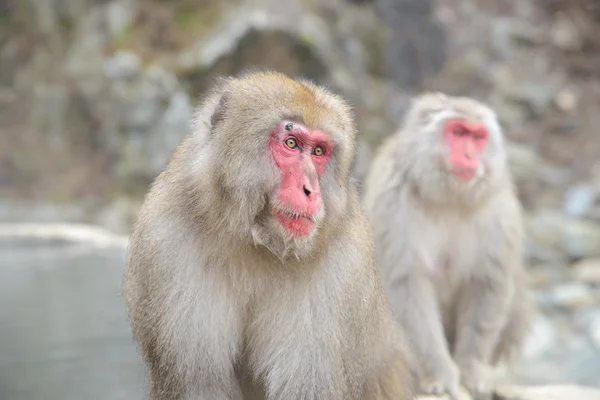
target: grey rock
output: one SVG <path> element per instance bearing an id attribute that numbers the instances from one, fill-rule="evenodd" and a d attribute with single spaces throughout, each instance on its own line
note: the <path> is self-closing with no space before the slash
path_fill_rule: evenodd
<path id="1" fill-rule="evenodd" d="M 567 399 L 588 400 L 596 400 L 600 399 L 600 390 L 583 386 L 569 385 L 548 385 L 544 386 L 535 386 L 531 387 L 519 386 L 510 386 L 500 387 L 496 392 L 497 400 L 563 400 Z"/>
<path id="2" fill-rule="evenodd" d="M 111 79 L 132 79 L 139 74 L 141 66 L 141 60 L 135 53 L 128 51 L 118 51 L 110 58 L 105 61 L 104 66 L 104 70 L 107 77 Z"/>
<path id="3" fill-rule="evenodd" d="M 535 288 L 547 288 L 565 280 L 567 276 L 564 268 L 564 264 L 556 265 L 548 263 L 541 263 L 534 266 L 532 265 L 528 267 L 529 283 Z"/>
<path id="4" fill-rule="evenodd" d="M 146 131 L 152 128 L 155 124 L 157 119 L 162 113 L 161 99 L 165 98 L 160 88 L 148 80 L 142 79 L 139 83 L 132 87 L 126 94 L 127 97 L 124 99 L 123 110 L 124 125 L 127 130 L 132 131 Z"/>
<path id="5" fill-rule="evenodd" d="M 592 341 L 597 348 L 600 349 L 600 316 L 595 317 L 590 323 L 588 327 L 588 333 Z"/>
<path id="6" fill-rule="evenodd" d="M 570 188 L 565 195 L 563 210 L 566 215 L 576 217 L 586 216 L 591 212 L 598 197 L 598 194 L 593 186 L 589 185 L 581 185 Z"/>
<path id="7" fill-rule="evenodd" d="M 103 48 L 107 41 L 107 36 L 105 30 L 105 17 L 102 9 L 93 9 L 90 13 L 83 16 L 77 21 L 75 40 L 70 47 L 65 62 L 65 67 L 70 76 L 83 79 L 88 78 L 90 74 L 95 74 L 101 71 L 104 61 L 104 57 Z"/>
<path id="8" fill-rule="evenodd" d="M 576 263 L 572 267 L 572 272 L 573 278 L 579 281 L 591 284 L 600 284 L 600 258 L 593 258 L 589 259 L 585 259 Z"/>
<path id="9" fill-rule="evenodd" d="M 507 94 L 508 98 L 523 104 L 528 107 L 531 116 L 536 117 L 540 116 L 548 107 L 552 102 L 556 94 L 556 88 L 546 82 L 542 83 L 537 83 L 529 81 L 520 85 L 512 86 Z"/>
<path id="10" fill-rule="evenodd" d="M 164 93 L 168 94 L 172 94 L 179 89 L 180 85 L 176 77 L 171 73 L 160 66 L 155 64 L 151 64 L 146 70 L 145 73 L 145 77 L 150 80 L 161 89 Z"/>
<path id="11" fill-rule="evenodd" d="M 560 248 L 563 240 L 566 219 L 562 214 L 549 210 L 542 210 L 526 216 L 525 225 L 528 239 L 541 246 L 553 248 Z"/>
<path id="12" fill-rule="evenodd" d="M 600 256 L 600 224 L 591 221 L 572 218 L 551 210 L 541 210 L 526 217 L 526 225 L 527 239 L 537 245 L 547 248 L 556 248 L 561 250 L 569 257 L 575 259 Z"/>
<path id="13" fill-rule="evenodd" d="M 491 44 L 492 48 L 500 54 L 503 59 L 509 59 L 514 56 L 518 49 L 516 49 L 512 42 L 511 33 L 511 19 L 505 18 L 496 18 L 490 26 Z"/>
<path id="14" fill-rule="evenodd" d="M 557 307 L 573 309 L 589 306 L 594 304 L 595 298 L 592 292 L 588 286 L 579 282 L 568 282 L 570 283 L 565 283 L 555 286 L 552 291 L 552 300 Z"/>
<path id="15" fill-rule="evenodd" d="M 578 385 L 541 385 L 535 386 L 513 385 L 508 384 L 501 385 L 495 390 L 494 397 L 495 400 L 563 400 L 567 399 L 586 400 L 596 400 L 600 399 L 600 390 L 594 388 Z M 449 400 L 449 396 L 443 395 L 441 396 L 417 396 L 417 400 Z M 464 399 L 470 398 L 466 393 Z"/>
<path id="16" fill-rule="evenodd" d="M 375 7 L 381 18 L 389 25 L 391 37 L 384 52 L 385 62 L 385 72 L 387 77 L 403 88 L 415 89 L 422 81 L 438 73 L 443 67 L 447 58 L 446 48 L 447 44 L 447 39 L 444 29 L 434 17 L 430 0 L 425 1 L 421 0 L 377 0 Z"/>
<path id="17" fill-rule="evenodd" d="M 596 349 L 600 350 L 600 302 L 598 302 L 598 307 L 594 309 L 590 310 L 584 310 L 579 312 L 574 315 L 574 325 L 581 331 L 586 333 Z"/>
<path id="18" fill-rule="evenodd" d="M 538 26 L 531 24 L 525 23 L 522 21 L 514 19 L 507 20 L 508 33 L 513 42 L 518 45 L 524 45 L 528 46 L 533 45 L 538 45 L 543 43 L 545 39 L 545 32 Z"/>
<path id="19" fill-rule="evenodd" d="M 47 142 L 55 149 L 63 147 L 65 144 L 63 134 L 65 129 L 68 98 L 68 92 L 64 86 L 58 85 L 48 85 L 40 84 L 35 87 L 33 101 L 33 122 L 35 127 L 46 136 Z"/>
<path id="20" fill-rule="evenodd" d="M 123 0 L 119 1 L 112 1 L 107 4 L 105 10 L 105 17 L 108 34 L 111 38 L 117 38 L 124 33 L 131 24 L 133 20 L 133 16 L 132 1 L 128 0 Z"/>
<path id="21" fill-rule="evenodd" d="M 546 243 L 538 237 L 532 237 L 529 235 L 525 238 L 524 249 L 524 255 L 529 262 L 540 263 L 550 266 L 562 266 L 568 261 L 561 249 Z"/>
<path id="22" fill-rule="evenodd" d="M 164 168 L 175 149 L 189 132 L 189 125 L 194 111 L 187 93 L 178 87 L 178 82 L 169 74 L 158 74 L 155 69 L 155 74 L 149 79 L 145 74 L 134 83 L 125 87 L 120 100 L 121 116 L 121 125 L 124 130 L 123 135 L 116 132 L 110 132 L 112 151 L 118 154 L 119 161 L 115 166 L 115 173 L 124 180 L 128 177 L 139 176 L 152 179 Z M 174 90 L 173 95 L 166 92 Z"/>
<path id="23" fill-rule="evenodd" d="M 541 161 L 532 148 L 528 146 L 511 142 L 507 142 L 506 146 L 507 150 L 507 158 L 509 167 L 516 180 L 528 179 L 535 176 Z"/>
<path id="24" fill-rule="evenodd" d="M 442 395 L 438 396 L 434 395 L 419 395 L 421 396 L 417 396 L 416 400 L 451 400 L 449 396 L 447 395 Z M 468 392 L 463 388 L 461 388 L 461 390 L 457 399 L 455 400 L 472 400 L 472 398 Z"/>
<path id="25" fill-rule="evenodd" d="M 180 90 L 171 97 L 170 101 L 159 122 L 156 130 L 152 135 L 152 140 L 153 144 L 151 150 L 154 155 L 150 161 L 149 166 L 152 171 L 158 172 L 163 168 L 175 149 L 190 132 L 190 122 L 193 112 L 193 108 L 186 92 Z"/>
<path id="26" fill-rule="evenodd" d="M 568 17 L 564 14 L 558 14 L 549 33 L 551 38 L 552 44 L 563 50 L 579 50 L 582 43 L 582 39 L 580 35 L 579 30 L 573 19 Z"/>
<path id="27" fill-rule="evenodd" d="M 556 344 L 557 338 L 556 328 L 549 319 L 541 315 L 536 315 L 532 324 L 532 327 L 525 341 L 522 353 L 523 357 L 528 358 L 536 358 L 541 356 Z"/>
<path id="28" fill-rule="evenodd" d="M 563 168 L 552 165 L 551 164 L 541 163 L 537 169 L 537 178 L 542 182 L 560 189 L 562 191 L 564 186 L 568 184 L 572 179 L 572 172 L 568 169 Z"/>
<path id="29" fill-rule="evenodd" d="M 562 89 L 556 96 L 554 100 L 555 104 L 561 111 L 568 112 L 574 111 L 578 107 L 579 101 L 579 96 L 575 91 L 567 89 Z"/>
<path id="30" fill-rule="evenodd" d="M 596 257 L 600 256 L 600 224 L 589 221 L 581 220 L 569 220 L 565 227 L 563 242 L 564 249 L 567 255 L 574 258 Z"/>

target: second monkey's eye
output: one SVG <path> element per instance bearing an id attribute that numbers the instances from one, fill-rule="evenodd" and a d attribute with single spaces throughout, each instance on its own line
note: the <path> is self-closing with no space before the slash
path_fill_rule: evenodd
<path id="1" fill-rule="evenodd" d="M 313 153 L 314 155 L 319 156 L 323 155 L 323 149 L 319 146 L 318 146 L 314 148 Z"/>
<path id="2" fill-rule="evenodd" d="M 297 145 L 296 140 L 292 138 L 288 138 L 285 142 L 285 143 L 289 148 L 294 149 L 298 146 Z"/>

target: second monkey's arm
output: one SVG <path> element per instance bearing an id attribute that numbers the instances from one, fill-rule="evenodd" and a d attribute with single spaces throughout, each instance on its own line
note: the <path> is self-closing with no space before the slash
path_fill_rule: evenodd
<path id="1" fill-rule="evenodd" d="M 437 300 L 432 283 L 421 271 L 413 271 L 395 277 L 392 272 L 388 283 L 391 305 L 395 315 L 399 320 L 405 334 L 412 359 L 412 365 L 417 371 L 420 392 L 430 394 L 441 394 L 446 393 L 456 397 L 459 387 L 459 372 L 449 352 L 445 336 Z"/>
<path id="2" fill-rule="evenodd" d="M 476 278 L 460 290 L 456 328 L 456 340 L 454 350 L 454 358 L 461 371 L 461 382 L 472 392 L 488 392 L 490 388 L 485 387 L 486 378 L 485 374 L 493 349 L 498 340 L 502 327 L 506 320 L 509 302 L 512 290 L 508 277 L 502 279 L 496 278 Z"/>
<path id="3" fill-rule="evenodd" d="M 515 209 L 507 208 L 505 213 L 497 213 L 478 227 L 481 237 L 486 238 L 486 242 L 481 243 L 479 256 L 475 263 L 473 273 L 460 289 L 457 305 L 456 339 L 454 349 L 454 358 L 461 369 L 461 381 L 469 388 L 480 392 L 490 390 L 482 386 L 484 381 L 485 365 L 489 364 L 493 349 L 498 340 L 502 328 L 506 321 L 512 296 L 514 291 L 514 269 L 520 261 L 521 247 L 521 235 L 518 220 L 511 212 Z"/>

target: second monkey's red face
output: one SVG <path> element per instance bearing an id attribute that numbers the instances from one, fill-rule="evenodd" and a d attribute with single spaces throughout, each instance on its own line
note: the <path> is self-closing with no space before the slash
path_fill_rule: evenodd
<path id="1" fill-rule="evenodd" d="M 275 195 L 273 213 L 283 228 L 295 238 L 307 237 L 314 229 L 317 221 L 321 215 L 323 207 L 321 192 L 320 179 L 324 173 L 330 160 L 333 147 L 332 142 L 328 135 L 318 130 L 311 130 L 300 124 L 287 121 L 283 121 L 273 132 L 268 146 L 275 162 L 281 173 L 281 182 Z"/>
<path id="2" fill-rule="evenodd" d="M 480 159 L 488 140 L 488 132 L 484 125 L 460 119 L 447 121 L 444 126 L 443 135 L 446 143 L 449 149 L 448 162 L 451 173 L 462 180 L 470 180 L 475 177 L 480 166 Z"/>

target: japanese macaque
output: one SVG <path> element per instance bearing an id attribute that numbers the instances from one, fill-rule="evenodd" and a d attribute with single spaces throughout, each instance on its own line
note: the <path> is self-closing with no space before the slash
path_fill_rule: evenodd
<path id="1" fill-rule="evenodd" d="M 409 349 L 409 364 L 416 369 L 419 393 L 446 394 L 458 399 L 461 385 L 476 398 L 489 399 L 493 384 L 489 374 L 498 362 L 514 360 L 511 356 L 519 353 L 529 326 L 532 304 L 521 259 L 523 234 L 521 208 L 507 165 L 503 134 L 495 113 L 486 105 L 472 98 L 451 96 L 440 93 L 426 93 L 415 98 L 406 116 L 403 127 L 380 147 L 372 163 L 365 187 L 364 208 L 374 232 L 378 261 L 382 270 L 382 278 L 394 313 L 403 328 Z"/>
<path id="2" fill-rule="evenodd" d="M 148 193 L 131 236 L 125 280 L 125 290 L 134 333 L 150 375 L 150 399 L 267 399 L 296 400 L 412 399 L 412 378 L 405 364 L 401 333 L 388 305 L 376 263 L 372 233 L 349 177 L 355 150 L 355 128 L 348 106 L 341 98 L 312 83 L 273 72 L 261 72 L 221 80 L 199 108 L 192 124 L 192 134 L 180 145 L 165 171 L 159 176 Z"/>

